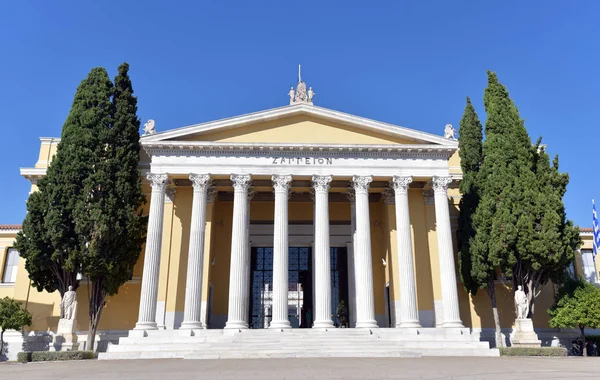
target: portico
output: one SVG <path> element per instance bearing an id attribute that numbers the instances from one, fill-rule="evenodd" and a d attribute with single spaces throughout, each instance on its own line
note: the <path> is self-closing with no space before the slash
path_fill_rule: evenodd
<path id="1" fill-rule="evenodd" d="M 391 327 L 404 328 L 421 328 L 417 298 L 418 280 L 416 271 L 409 194 L 433 192 L 441 298 L 435 307 L 437 327 L 461 327 L 451 222 L 447 190 L 453 180 L 448 161 L 458 148 L 455 140 L 355 117 L 300 101 L 286 107 L 150 135 L 142 137 L 142 145 L 150 160 L 146 177 L 151 188 L 148 231 L 145 251 L 137 330 L 159 329 L 157 308 L 165 200 L 167 191 L 174 191 L 176 200 L 179 189 L 192 187 L 190 225 L 186 268 L 179 275 L 185 277 L 185 298 L 181 323 L 170 327 L 191 330 L 217 326 L 206 326 L 210 305 L 205 301 L 211 268 L 205 264 L 229 256 L 226 286 L 220 289 L 220 297 L 227 297 L 225 329 L 246 329 L 253 326 L 251 316 L 253 279 L 252 248 L 261 246 L 272 249 L 272 264 L 267 282 L 262 284 L 261 297 L 266 299 L 264 328 L 288 329 L 292 327 L 289 312 L 291 292 L 303 297 L 296 316 L 305 326 L 308 315 L 312 329 L 327 329 L 339 324 L 337 306 L 332 300 L 332 247 L 345 247 L 345 291 L 345 303 L 349 327 L 364 328 Z M 373 220 L 371 209 L 378 202 L 394 205 L 385 224 L 395 223 L 395 245 L 387 247 L 387 258 L 396 265 L 388 272 L 389 282 L 396 282 L 398 291 L 394 301 L 387 300 L 389 318 L 376 317 L 375 294 L 382 291 L 374 285 L 374 265 L 381 266 L 373 257 L 383 257 L 381 252 L 374 253 L 373 224 L 380 225 L 380 220 Z M 230 215 L 219 214 L 219 218 L 231 218 L 227 252 L 205 243 L 216 238 L 206 231 L 207 211 L 213 202 L 231 202 Z M 310 278 L 289 285 L 289 247 L 310 249 L 311 266 L 302 273 Z M 323 136 L 309 136 L 309 143 L 293 137 L 303 132 L 297 124 L 303 120 L 321 124 Z M 300 219 L 290 212 L 290 206 L 297 203 L 314 212 L 299 223 L 306 227 L 302 235 L 290 235 L 290 224 L 296 229 Z M 254 202 L 273 209 L 271 216 L 255 225 L 249 209 Z M 332 224 L 330 205 L 347 209 L 347 217 Z M 346 227 L 346 235 L 341 238 L 331 236 L 331 229 Z M 269 131 L 278 136 L 276 141 L 265 141 Z M 345 132 L 330 143 L 331 134 Z M 304 132 L 310 132 L 311 126 L 304 126 Z"/>

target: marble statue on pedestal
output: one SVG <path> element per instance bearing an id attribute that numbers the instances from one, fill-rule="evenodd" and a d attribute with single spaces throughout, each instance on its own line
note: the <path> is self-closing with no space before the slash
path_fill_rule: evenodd
<path id="1" fill-rule="evenodd" d="M 529 308 L 529 304 L 527 296 L 523 290 L 521 285 L 519 285 L 517 291 L 515 291 L 514 297 L 517 315 L 517 319 L 526 319 L 528 315 Z"/>
<path id="2" fill-rule="evenodd" d="M 75 318 L 75 314 L 74 314 L 77 304 L 76 297 L 76 293 L 71 286 L 69 286 L 62 299 L 60 304 L 61 314 L 61 319 L 71 320 Z"/>
<path id="3" fill-rule="evenodd" d="M 61 317 L 58 323 L 57 331 L 54 337 L 50 351 L 59 351 L 63 350 L 67 351 L 72 350 L 77 350 L 79 345 L 77 341 L 76 329 L 77 325 L 76 319 L 77 311 L 77 305 L 76 292 L 74 291 L 72 286 L 69 286 L 60 303 L 60 309 Z"/>
<path id="4" fill-rule="evenodd" d="M 526 294 L 523 290 L 520 284 L 514 294 L 514 299 L 517 318 L 515 324 L 514 334 L 511 340 L 513 346 L 530 347 L 541 347 L 541 342 L 535 332 L 531 318 L 528 318 L 529 310 L 529 302 Z"/>

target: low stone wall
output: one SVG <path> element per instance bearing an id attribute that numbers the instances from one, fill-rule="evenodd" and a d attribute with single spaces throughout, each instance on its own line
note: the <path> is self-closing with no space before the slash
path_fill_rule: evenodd
<path id="1" fill-rule="evenodd" d="M 572 340 L 580 335 L 579 330 L 571 329 L 537 329 L 536 327 L 535 332 L 540 340 L 542 347 L 565 347 L 570 348 Z M 495 329 L 485 328 L 483 329 L 473 329 L 473 332 L 479 332 L 481 340 L 490 342 L 490 347 L 495 347 Z M 512 339 L 514 335 L 514 329 L 510 328 L 501 330 L 506 348 L 512 346 Z M 600 330 L 594 329 L 586 330 L 586 335 L 600 335 Z"/>
<path id="2" fill-rule="evenodd" d="M 4 336 L 5 338 L 5 354 L 0 359 L 0 361 L 13 361 L 17 359 L 17 354 L 20 352 L 49 351 L 52 344 L 54 334 L 51 332 L 29 332 L 25 337 L 21 332 L 15 331 L 7 331 Z M 128 330 L 103 330 L 97 332 L 95 343 L 95 352 L 106 352 L 109 343 L 117 344 L 119 339 L 128 335 Z M 87 331 L 78 331 L 77 334 L 79 344 L 79 350 L 86 350 Z"/>

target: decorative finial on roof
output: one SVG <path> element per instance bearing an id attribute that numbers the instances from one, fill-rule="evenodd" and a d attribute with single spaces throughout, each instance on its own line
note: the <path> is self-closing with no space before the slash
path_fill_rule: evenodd
<path id="1" fill-rule="evenodd" d="M 290 105 L 297 104 L 308 104 L 313 105 L 313 98 L 315 94 L 311 86 L 307 92 L 306 82 L 302 81 L 301 74 L 301 64 L 298 67 L 298 83 L 295 90 L 294 90 L 293 86 L 288 93 L 290 100 Z"/>

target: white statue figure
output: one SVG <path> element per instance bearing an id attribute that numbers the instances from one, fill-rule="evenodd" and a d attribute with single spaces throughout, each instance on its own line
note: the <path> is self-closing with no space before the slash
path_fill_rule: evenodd
<path id="1" fill-rule="evenodd" d="M 455 134 L 455 130 L 451 124 L 447 124 L 445 127 L 444 133 L 444 137 L 448 139 L 451 139 L 456 140 Z"/>
<path id="2" fill-rule="evenodd" d="M 517 313 L 517 319 L 526 319 L 528 315 L 529 307 L 527 296 L 523 290 L 521 285 L 519 285 L 517 291 L 515 291 L 514 299 Z"/>
<path id="3" fill-rule="evenodd" d="M 75 318 L 76 306 L 77 306 L 76 293 L 70 285 L 67 292 L 65 292 L 60 304 L 61 311 L 61 315 L 63 319 L 72 320 Z"/>
<path id="4" fill-rule="evenodd" d="M 292 86 L 288 94 L 290 97 L 290 104 L 292 104 L 294 102 L 295 92 L 294 88 Z"/>
<path id="5" fill-rule="evenodd" d="M 306 86 L 305 82 L 299 82 L 297 86 L 295 97 L 295 102 L 307 102 Z"/>
<path id="6" fill-rule="evenodd" d="M 147 135 L 151 135 L 156 133 L 155 126 L 155 121 L 151 119 L 149 119 L 144 125 L 144 136 Z"/>
<path id="7" fill-rule="evenodd" d="M 315 95 L 314 90 L 313 92 L 312 87 L 309 87 L 308 94 L 307 92 L 308 96 L 308 102 L 312 103 L 314 95 Z"/>

